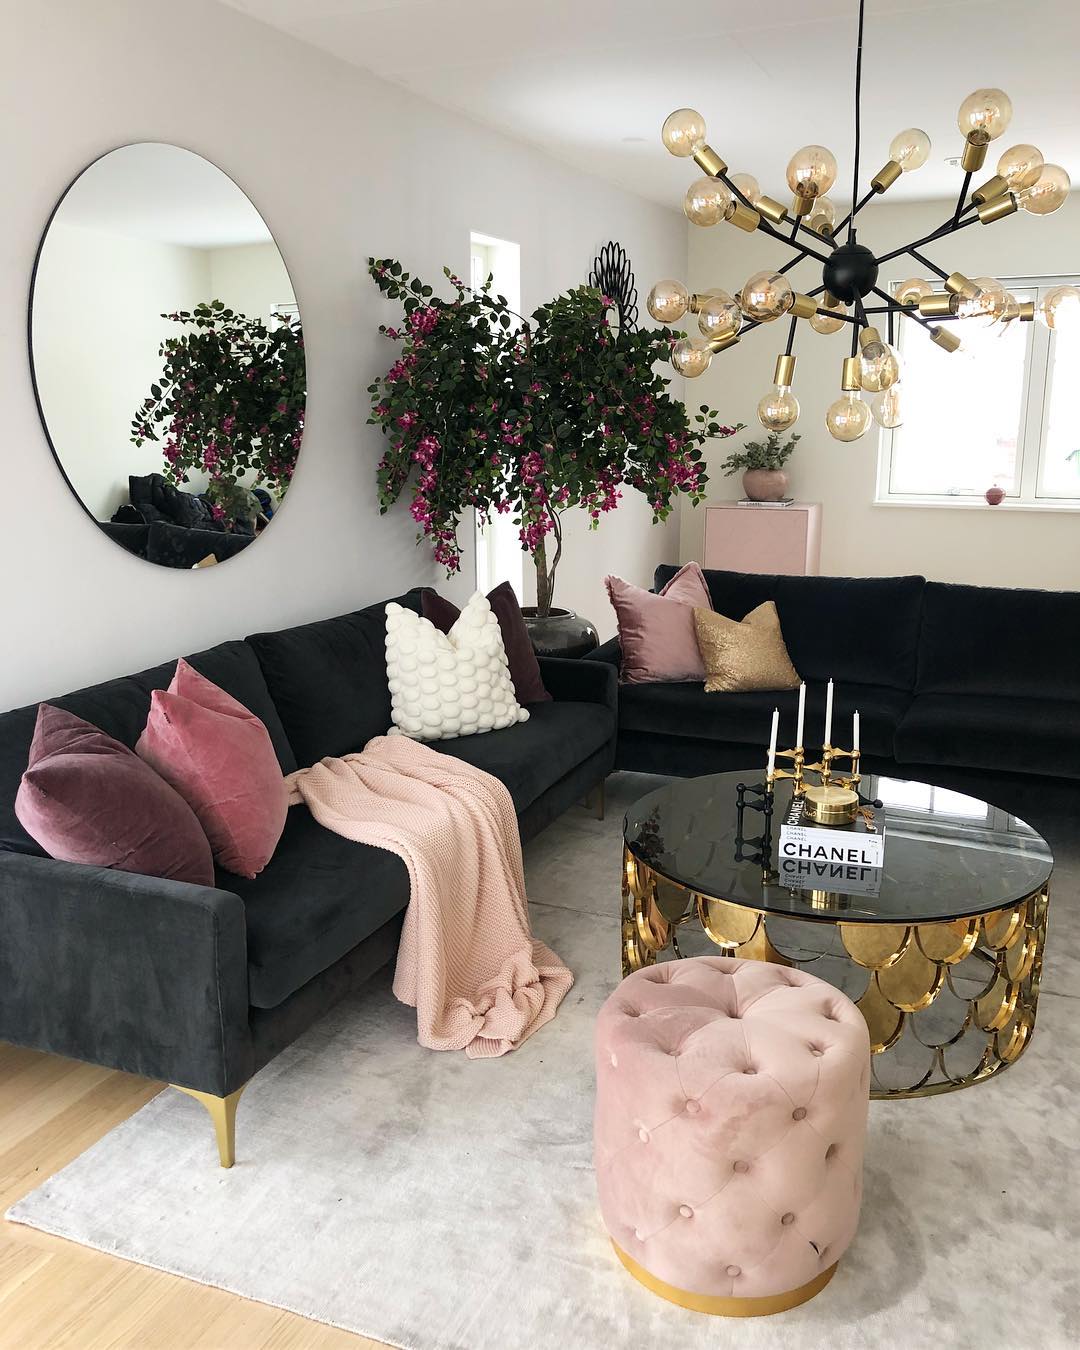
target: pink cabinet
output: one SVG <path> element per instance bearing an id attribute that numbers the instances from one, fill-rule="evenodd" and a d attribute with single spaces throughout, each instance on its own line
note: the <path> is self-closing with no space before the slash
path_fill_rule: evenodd
<path id="1" fill-rule="evenodd" d="M 821 505 L 817 503 L 794 503 L 787 507 L 745 506 L 732 502 L 706 506 L 703 566 L 707 568 L 749 572 L 795 575 L 817 575 L 819 571 Z"/>

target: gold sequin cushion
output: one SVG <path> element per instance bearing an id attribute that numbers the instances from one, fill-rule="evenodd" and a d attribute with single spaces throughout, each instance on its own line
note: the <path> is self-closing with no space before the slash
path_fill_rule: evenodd
<path id="1" fill-rule="evenodd" d="M 695 633 L 706 673 L 705 692 L 728 691 L 775 690 L 798 687 L 800 679 L 790 660 L 783 638 L 775 602 L 767 601 L 753 610 L 740 622 L 704 608 L 694 608 Z"/>

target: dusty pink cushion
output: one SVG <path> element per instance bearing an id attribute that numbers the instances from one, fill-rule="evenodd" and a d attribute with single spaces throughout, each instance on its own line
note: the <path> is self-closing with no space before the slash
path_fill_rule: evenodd
<path id="1" fill-rule="evenodd" d="M 694 562 L 684 565 L 659 593 L 655 594 L 615 576 L 605 577 L 608 595 L 616 612 L 621 653 L 621 680 L 626 683 L 704 680 L 705 671 L 696 637 L 693 611 L 695 607 L 713 610 L 711 599 L 700 565 Z"/>
<path id="2" fill-rule="evenodd" d="M 28 834 L 56 860 L 106 867 L 208 886 L 215 884 L 210 847 L 198 820 L 185 800 L 130 749 L 91 724 L 54 706 L 42 704 L 39 708 L 27 766 L 16 795 L 15 813 Z"/>
<path id="3" fill-rule="evenodd" d="M 775 964 L 702 956 L 645 968 L 627 977 L 602 1007 L 596 1027 L 595 1164 L 603 1222 L 617 1245 L 653 1276 L 683 1291 L 714 1297 L 761 1297 L 794 1291 L 824 1272 L 838 1260 L 854 1236 L 859 1213 L 870 1072 L 869 1036 L 863 1015 L 845 995 L 812 975 Z"/>
<path id="4" fill-rule="evenodd" d="M 181 659 L 168 690 L 154 690 L 148 721 L 135 751 L 189 803 L 209 840 L 215 861 L 225 870 L 250 878 L 258 874 L 271 858 L 285 825 L 288 807 L 286 786 L 265 724 L 248 709 Z"/>

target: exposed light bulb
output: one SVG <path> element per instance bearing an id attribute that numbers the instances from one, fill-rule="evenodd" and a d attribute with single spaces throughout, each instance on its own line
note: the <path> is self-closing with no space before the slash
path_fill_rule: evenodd
<path id="1" fill-rule="evenodd" d="M 819 145 L 807 145 L 798 150 L 792 157 L 787 167 L 787 180 L 789 188 L 798 197 L 811 200 L 828 192 L 836 180 L 837 164 L 835 157 L 827 148 Z"/>
<path id="2" fill-rule="evenodd" d="M 979 295 L 973 299 L 960 301 L 957 310 L 959 316 L 979 328 L 987 328 L 1007 317 L 1012 299 L 1000 281 L 990 277 L 978 277 L 973 279 L 975 285 L 979 287 Z"/>
<path id="3" fill-rule="evenodd" d="M 784 276 L 774 271 L 762 271 L 750 276 L 739 295 L 740 306 L 747 318 L 761 322 L 768 322 L 776 319 L 791 309 L 794 302 L 794 292 Z"/>
<path id="4" fill-rule="evenodd" d="M 758 420 L 766 430 L 774 432 L 784 431 L 792 426 L 797 420 L 800 414 L 800 406 L 798 400 L 788 386 L 774 385 L 770 391 L 758 402 L 757 411 Z"/>
<path id="5" fill-rule="evenodd" d="M 805 220 L 809 228 L 821 234 L 832 235 L 836 222 L 838 213 L 835 205 L 828 196 L 823 195 L 815 199 L 812 209 Z"/>
<path id="6" fill-rule="evenodd" d="M 959 129 L 968 141 L 976 145 L 984 145 L 1002 135 L 1009 125 L 1012 115 L 1012 104 L 1007 94 L 996 88 L 977 89 L 965 99 L 960 106 L 957 119 Z"/>
<path id="7" fill-rule="evenodd" d="M 901 385 L 898 381 L 887 389 L 874 394 L 870 402 L 870 410 L 875 421 L 884 428 L 891 429 L 901 426 L 903 422 L 901 390 Z"/>
<path id="8" fill-rule="evenodd" d="M 1044 165 L 1044 156 L 1037 147 L 1027 144 L 1019 144 L 1004 151 L 998 159 L 997 174 L 1008 182 L 1010 190 L 1017 192 L 1036 183 Z"/>
<path id="9" fill-rule="evenodd" d="M 724 219 L 730 210 L 733 203 L 732 194 L 722 182 L 709 176 L 702 176 L 691 183 L 685 195 L 683 210 L 688 220 L 697 225 L 705 227 L 715 225 Z"/>
<path id="10" fill-rule="evenodd" d="M 758 181 L 752 174 L 740 172 L 731 175 L 730 181 L 746 198 L 755 207 L 763 192 Z"/>
<path id="11" fill-rule="evenodd" d="M 828 314 L 823 314 L 819 311 L 810 317 L 809 324 L 818 334 L 829 335 L 839 331 L 847 326 L 843 318 L 833 316 L 847 313 L 847 307 L 841 304 L 834 306 L 824 306 L 832 311 Z"/>
<path id="12" fill-rule="evenodd" d="M 690 157 L 704 143 L 706 136 L 706 124 L 702 115 L 694 109 L 683 108 L 670 113 L 663 124 L 661 136 L 664 145 L 672 155 L 682 158 Z"/>
<path id="13" fill-rule="evenodd" d="M 872 419 L 870 409 L 856 391 L 847 391 L 830 405 L 826 413 L 826 427 L 834 438 L 843 442 L 851 442 L 860 438 L 867 431 Z"/>
<path id="14" fill-rule="evenodd" d="M 920 278 L 911 278 L 899 284 L 894 295 L 898 302 L 904 305 L 917 305 L 920 299 L 933 293 L 933 287 L 927 282 Z"/>
<path id="15" fill-rule="evenodd" d="M 876 336 L 861 346 L 859 374 L 861 387 L 868 392 L 875 393 L 886 390 L 896 383 L 900 377 L 900 356 L 891 345 Z"/>
<path id="16" fill-rule="evenodd" d="M 672 364 L 679 373 L 690 378 L 696 378 L 708 369 L 713 355 L 708 346 L 700 340 L 684 338 L 674 344 L 671 355 Z"/>
<path id="17" fill-rule="evenodd" d="M 916 170 L 925 164 L 931 151 L 931 140 L 925 131 L 917 128 L 909 128 L 897 134 L 890 143 L 889 157 L 898 164 L 903 172 L 910 172 Z"/>
<path id="18" fill-rule="evenodd" d="M 646 301 L 647 308 L 652 318 L 661 323 L 674 323 L 685 314 L 689 304 L 689 292 L 683 284 L 676 280 L 663 280 L 656 283 L 651 290 Z"/>
<path id="19" fill-rule="evenodd" d="M 1080 288 L 1074 285 L 1065 284 L 1054 288 L 1046 293 L 1036 310 L 1036 318 L 1052 331 L 1074 333 L 1080 330 Z"/>
<path id="20" fill-rule="evenodd" d="M 1020 208 L 1037 215 L 1047 215 L 1059 209 L 1067 199 L 1071 186 L 1070 178 L 1065 169 L 1058 165 L 1049 163 L 1044 165 L 1036 182 L 1032 185 L 1021 190 L 1016 196 Z"/>
<path id="21" fill-rule="evenodd" d="M 742 313 L 738 302 L 727 291 L 717 290 L 710 293 L 709 297 L 700 304 L 698 312 L 698 323 L 701 333 L 708 339 L 722 338 L 739 331 L 742 320 Z"/>

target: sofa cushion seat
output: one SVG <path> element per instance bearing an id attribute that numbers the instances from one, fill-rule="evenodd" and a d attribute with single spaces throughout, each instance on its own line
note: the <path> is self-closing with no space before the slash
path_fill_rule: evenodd
<path id="1" fill-rule="evenodd" d="M 555 701 L 528 705 L 529 720 L 505 729 L 433 743 L 433 748 L 461 759 L 499 778 L 510 790 L 516 810 L 520 813 L 547 790 L 611 740 L 615 732 L 614 717 L 610 709 L 600 704 Z"/>
<path id="2" fill-rule="evenodd" d="M 619 730 L 760 746 L 764 761 L 773 708 L 780 708 L 780 746 L 792 747 L 796 731 L 798 690 L 705 693 L 703 685 L 694 683 L 653 684 L 621 686 L 619 704 Z M 850 743 L 851 715 L 856 708 L 860 712 L 861 748 L 865 754 L 892 757 L 894 732 L 910 701 L 910 694 L 886 687 L 845 683 L 835 685 L 833 741 L 847 749 Z M 808 685 L 804 739 L 809 747 L 819 745 L 823 729 L 825 692 L 822 685 Z"/>
<path id="3" fill-rule="evenodd" d="M 896 758 L 902 762 L 992 770 L 1059 777 L 1080 777 L 1080 703 L 1063 700 L 977 695 L 918 694 L 900 724 L 896 740 Z"/>
<path id="4" fill-rule="evenodd" d="M 255 1007 L 274 1008 L 315 976 L 327 969 L 409 904 L 410 886 L 406 864 L 394 853 L 345 839 L 318 824 L 303 804 L 291 807 L 285 829 L 270 863 L 255 879 L 245 879 L 219 870 L 217 886 L 239 895 L 245 904 L 248 952 L 249 1000 Z"/>

